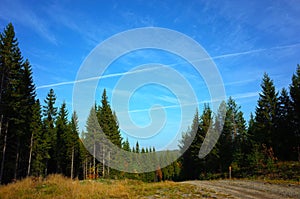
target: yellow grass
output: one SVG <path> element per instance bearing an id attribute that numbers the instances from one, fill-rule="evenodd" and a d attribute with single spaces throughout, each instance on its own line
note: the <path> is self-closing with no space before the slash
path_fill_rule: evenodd
<path id="1" fill-rule="evenodd" d="M 27 178 L 12 184 L 0 187 L 0 199 L 31 198 L 35 199 L 42 198 L 60 198 L 65 199 L 70 198 L 96 198 L 94 199 L 103 198 L 159 198 L 163 197 L 168 198 L 180 198 L 185 197 L 198 198 L 204 196 L 209 196 L 209 192 L 201 193 L 196 187 L 191 185 L 172 182 L 148 183 L 144 183 L 139 181 L 129 180 L 111 180 L 87 181 L 72 180 L 59 175 L 52 175 L 46 178 L 48 179 Z"/>

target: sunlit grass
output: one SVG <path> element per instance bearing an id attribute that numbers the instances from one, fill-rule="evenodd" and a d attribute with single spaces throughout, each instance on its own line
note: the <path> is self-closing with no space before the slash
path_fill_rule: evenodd
<path id="1" fill-rule="evenodd" d="M 192 185 L 170 182 L 148 183 L 144 183 L 140 181 L 130 180 L 102 180 L 94 181 L 90 180 L 82 181 L 69 179 L 59 175 L 51 175 L 45 179 L 29 178 L 19 181 L 15 183 L 0 187 L 0 198 L 6 199 L 11 198 L 73 198 L 139 198 L 180 198 L 185 197 L 194 198 L 209 197 L 210 193 L 208 192 L 201 191 Z"/>

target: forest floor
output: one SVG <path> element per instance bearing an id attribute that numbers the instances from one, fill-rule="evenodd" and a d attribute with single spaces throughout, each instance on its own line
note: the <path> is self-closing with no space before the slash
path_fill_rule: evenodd
<path id="1" fill-rule="evenodd" d="M 95 180 L 84 180 L 86 181 L 73 180 L 57 175 L 52 175 L 45 179 L 37 178 L 29 178 L 7 185 L 0 186 L 0 199 L 15 198 L 100 198 L 144 198 L 148 199 L 163 198 L 270 198 L 274 199 L 281 198 L 300 198 L 300 185 L 296 183 L 282 182 L 271 182 L 240 180 L 224 180 L 202 181 L 169 182 L 149 183 L 133 180 L 109 180 L 105 179 Z"/>

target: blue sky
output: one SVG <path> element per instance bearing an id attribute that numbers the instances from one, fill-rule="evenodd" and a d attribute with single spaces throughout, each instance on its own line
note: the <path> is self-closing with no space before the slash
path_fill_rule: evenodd
<path id="1" fill-rule="evenodd" d="M 250 112 L 254 112 L 260 89 L 262 74 L 266 71 L 274 81 L 277 89 L 288 87 L 291 81 L 291 77 L 300 61 L 300 1 L 294 1 L 167 1 L 128 1 L 49 1 L 27 1 L 1 0 L 0 15 L 0 27 L 2 31 L 9 21 L 14 25 L 19 44 L 24 58 L 28 58 L 32 66 L 34 79 L 37 89 L 37 94 L 42 102 L 51 87 L 56 91 L 58 107 L 64 100 L 67 104 L 69 112 L 72 112 L 72 104 L 73 84 L 81 65 L 88 55 L 97 45 L 115 34 L 134 28 L 149 27 L 159 27 L 171 29 L 182 33 L 197 41 L 213 59 L 223 80 L 227 97 L 231 96 L 238 102 L 248 121 Z M 162 149 L 171 137 L 176 137 L 175 129 L 186 130 L 194 113 L 191 108 L 191 117 L 183 119 L 186 125 L 178 128 L 178 123 L 180 112 L 176 95 L 166 88 L 155 84 L 151 84 L 138 88 L 131 98 L 128 104 L 130 115 L 134 123 L 141 127 L 145 127 L 156 119 L 150 117 L 148 109 L 156 103 L 167 108 L 164 113 L 167 119 L 160 133 L 148 139 L 139 139 L 133 135 L 129 135 L 123 132 L 124 137 L 129 137 L 131 144 L 138 140 L 142 146 L 155 146 Z M 197 95 L 200 112 L 204 102 L 209 101 L 209 93 L 202 77 L 196 74 L 192 67 L 179 57 L 167 52 L 156 50 L 147 49 L 126 54 L 114 62 L 104 74 L 108 77 L 101 79 L 97 87 L 96 99 L 99 103 L 103 88 L 107 89 L 110 101 L 115 86 L 125 73 L 138 66 L 149 63 L 159 63 L 169 66 L 178 71 L 192 86 Z M 81 118 L 81 128 L 84 128 L 84 118 Z M 124 128 L 128 124 L 120 122 L 120 126 Z M 116 114 L 123 115 L 122 111 Z M 154 108 L 153 117 L 156 114 Z M 177 147 L 173 145 L 168 148 Z"/>

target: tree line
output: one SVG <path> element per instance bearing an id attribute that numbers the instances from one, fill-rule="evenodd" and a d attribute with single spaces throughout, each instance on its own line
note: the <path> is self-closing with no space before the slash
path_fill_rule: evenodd
<path id="1" fill-rule="evenodd" d="M 205 104 L 202 114 L 196 111 L 192 125 L 184 134 L 180 144 L 180 150 L 185 151 L 182 157 L 163 169 L 160 165 L 177 154 L 168 150 L 163 157 L 154 147 L 140 147 L 138 141 L 134 146 L 130 146 L 128 139 L 124 140 L 121 135 L 116 114 L 111 108 L 104 89 L 100 103 L 93 106 L 87 119 L 85 131 L 79 133 L 77 113 L 73 112 L 70 117 L 64 101 L 60 107 L 56 107 L 56 96 L 54 90 L 50 90 L 42 104 L 36 96 L 36 91 L 32 76 L 32 70 L 29 61 L 23 58 L 16 38 L 13 25 L 9 23 L 0 36 L 0 183 L 6 183 L 29 176 L 46 176 L 50 174 L 57 173 L 74 178 L 84 179 L 109 178 L 126 178 L 137 179 L 149 182 L 163 180 L 209 179 L 215 177 L 222 177 L 231 165 L 237 176 L 242 177 L 259 174 L 266 169 L 272 168 L 276 161 L 285 161 L 300 160 L 299 120 L 300 116 L 300 68 L 299 64 L 288 89 L 282 89 L 279 94 L 276 90 L 273 82 L 267 74 L 264 75 L 261 86 L 262 88 L 254 115 L 251 114 L 250 121 L 246 122 L 242 112 L 234 99 L 230 98 L 221 104 L 218 113 L 213 113 L 208 104 Z M 100 145 L 95 142 L 99 137 L 99 125 L 101 126 L 101 130 L 111 143 L 123 150 L 132 152 L 134 154 L 148 154 L 156 168 L 156 171 L 145 173 L 129 173 L 118 171 L 106 166 L 117 157 L 104 143 Z M 221 129 L 220 123 L 224 123 L 219 140 L 211 152 L 203 159 L 197 158 L 200 148 L 209 128 L 213 130 Z M 136 170 L 145 167 L 144 162 L 139 155 L 133 155 Z M 226 109 L 225 116 L 221 113 Z M 127 165 L 126 161 L 122 164 Z"/>
<path id="2" fill-rule="evenodd" d="M 85 150 L 80 141 L 78 134 L 78 124 L 76 112 L 72 113 L 72 120 L 68 120 L 68 112 L 66 108 L 66 103 L 64 102 L 59 109 L 55 105 L 56 97 L 53 89 L 50 90 L 42 107 L 40 102 L 36 97 L 36 91 L 32 76 L 32 70 L 29 61 L 23 58 L 16 39 L 13 25 L 10 22 L 0 35 L 0 152 L 0 183 L 6 183 L 32 175 L 39 176 L 45 176 L 52 173 L 60 173 L 71 177 L 80 175 L 81 161 L 81 155 Z"/>
<path id="3" fill-rule="evenodd" d="M 276 163 L 280 161 L 300 161 L 300 65 L 298 65 L 295 73 L 292 77 L 292 81 L 288 89 L 284 88 L 277 92 L 273 80 L 265 73 L 262 79 L 261 90 L 255 111 L 255 115 L 251 114 L 248 124 L 245 121 L 241 107 L 237 105 L 234 99 L 230 97 L 227 102 L 221 103 L 218 113 L 213 113 L 208 104 L 205 105 L 201 115 L 196 111 L 193 122 L 189 130 L 184 134 L 179 147 L 182 151 L 186 150 L 181 159 L 182 166 L 181 175 L 181 180 L 194 179 L 206 179 L 228 177 L 229 167 L 233 169 L 235 173 L 235 177 L 246 177 L 258 175 L 264 175 L 269 172 L 272 173 Z M 209 154 L 203 159 L 198 159 L 198 154 L 209 127 L 213 130 L 218 130 L 223 122 L 224 124 L 218 142 Z M 226 110 L 225 118 L 221 112 Z"/>
<path id="4" fill-rule="evenodd" d="M 56 173 L 74 178 L 85 179 L 90 178 L 94 179 L 99 177 L 116 178 L 132 178 L 147 181 L 152 181 L 166 179 L 170 179 L 174 175 L 165 168 L 144 174 L 120 172 L 112 169 L 99 161 L 86 148 L 89 141 L 95 139 L 95 126 L 100 125 L 103 132 L 112 143 L 123 150 L 135 153 L 151 153 L 158 165 L 160 160 L 156 155 L 154 147 L 140 148 L 138 141 L 134 147 L 130 146 L 128 139 L 124 141 L 121 136 L 115 112 L 113 112 L 108 102 L 105 89 L 103 92 L 100 106 L 96 104 L 91 108 L 90 115 L 87 120 L 86 131 L 81 132 L 79 137 L 78 118 L 76 112 L 73 112 L 70 118 L 64 101 L 59 108 L 56 105 L 56 96 L 54 90 L 51 88 L 42 105 L 36 97 L 36 91 L 32 76 L 32 70 L 29 61 L 24 59 L 18 46 L 18 42 L 16 38 L 13 25 L 10 22 L 0 35 L 0 152 L 0 183 L 6 183 L 29 176 L 45 176 Z M 137 158 L 137 168 L 142 166 L 142 161 Z M 105 160 L 110 159 L 107 155 L 115 155 L 105 152 Z M 93 148 L 98 152 L 106 149 L 101 146 L 103 148 Z M 172 168 L 178 164 L 173 164 L 167 168 Z M 91 117 L 94 113 L 97 117 Z"/>

